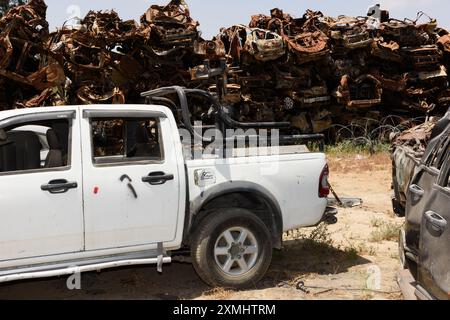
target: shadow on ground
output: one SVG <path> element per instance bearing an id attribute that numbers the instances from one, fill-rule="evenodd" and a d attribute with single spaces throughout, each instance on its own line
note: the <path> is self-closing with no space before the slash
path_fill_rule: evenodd
<path id="1" fill-rule="evenodd" d="M 342 249 L 323 243 L 319 243 L 308 240 L 294 240 L 285 242 L 283 251 L 274 251 L 273 261 L 272 265 L 267 275 L 260 285 L 265 284 L 265 288 L 275 287 L 284 284 L 293 280 L 297 280 L 305 276 L 311 277 L 320 276 L 335 275 L 348 272 L 350 268 L 361 265 L 371 264 L 372 262 L 358 255 L 356 251 L 349 249 Z"/>
<path id="2" fill-rule="evenodd" d="M 0 285 L 0 299 L 48 299 L 52 300 L 67 299 L 96 299 L 100 300 L 109 299 L 144 299 L 159 300 L 194 299 L 208 294 L 211 289 L 201 282 L 195 273 L 192 266 L 187 263 L 174 263 L 165 267 L 162 275 L 158 274 L 154 266 L 131 267 L 105 271 L 98 273 L 84 273 L 81 278 L 81 290 L 68 290 L 66 286 L 67 277 L 9 283 Z M 324 275 L 344 273 L 351 267 L 370 263 L 371 262 L 353 253 L 330 246 L 299 240 L 286 242 L 283 250 L 274 252 L 273 263 L 271 268 L 264 279 L 252 289 L 256 290 L 274 288 L 305 275 Z"/>

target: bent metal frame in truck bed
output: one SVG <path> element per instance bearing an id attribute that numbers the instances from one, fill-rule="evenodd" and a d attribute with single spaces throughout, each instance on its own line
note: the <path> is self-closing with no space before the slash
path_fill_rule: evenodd
<path id="1" fill-rule="evenodd" d="M 235 140 L 243 137 L 239 136 L 226 137 L 225 133 L 227 129 L 242 129 L 246 130 L 251 129 L 259 130 L 263 129 L 276 130 L 285 130 L 291 127 L 290 122 L 240 122 L 232 119 L 218 99 L 206 91 L 197 89 L 190 89 L 178 86 L 170 86 L 142 93 L 141 95 L 145 100 L 147 104 L 161 104 L 171 109 L 175 116 L 181 115 L 181 119 L 177 119 L 179 127 L 187 129 L 192 136 L 200 139 L 205 143 L 210 143 L 214 140 L 199 134 L 203 131 L 201 130 L 214 128 L 220 131 L 225 142 L 230 139 Z M 197 98 L 210 105 L 213 111 L 215 122 L 213 125 L 207 125 L 200 128 L 196 127 L 192 122 L 192 118 L 191 109 L 189 103 L 189 98 Z M 280 135 L 278 143 L 281 145 L 292 144 L 301 144 L 309 142 L 314 142 L 318 143 L 319 149 L 322 153 L 324 150 L 324 142 L 325 136 L 322 134 L 305 134 L 303 135 Z M 251 139 L 252 136 L 247 135 L 243 138 Z"/>

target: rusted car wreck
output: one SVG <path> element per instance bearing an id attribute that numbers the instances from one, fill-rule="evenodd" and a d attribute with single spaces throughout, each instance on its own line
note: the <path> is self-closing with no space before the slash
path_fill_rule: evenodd
<path id="1" fill-rule="evenodd" d="M 432 119 L 395 137 L 394 142 L 393 162 L 394 210 L 398 215 L 405 216 L 405 224 L 400 233 L 399 244 L 400 259 L 405 270 L 400 273 L 399 283 L 406 296 L 410 290 L 414 292 L 414 296 L 421 300 L 436 299 L 449 300 L 450 277 L 448 246 L 449 232 L 448 223 L 450 216 L 449 206 L 450 200 L 450 109 L 442 119 Z M 414 281 L 407 281 L 408 277 Z"/>

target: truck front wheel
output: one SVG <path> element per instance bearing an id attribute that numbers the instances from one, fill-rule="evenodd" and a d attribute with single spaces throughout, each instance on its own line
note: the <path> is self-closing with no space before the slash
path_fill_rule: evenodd
<path id="1" fill-rule="evenodd" d="M 194 267 L 200 278 L 213 287 L 235 288 L 240 289 L 255 285 L 266 273 L 271 263 L 272 255 L 272 244 L 270 232 L 266 226 L 258 217 L 248 210 L 237 208 L 223 209 L 206 217 L 195 230 L 191 245 L 191 251 Z"/>

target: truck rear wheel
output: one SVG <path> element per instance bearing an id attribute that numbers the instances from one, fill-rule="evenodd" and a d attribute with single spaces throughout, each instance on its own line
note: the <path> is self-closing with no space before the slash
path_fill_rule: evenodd
<path id="1" fill-rule="evenodd" d="M 202 280 L 214 287 L 235 288 L 240 289 L 254 285 L 263 278 L 271 263 L 272 255 L 272 246 L 271 235 L 267 227 L 258 217 L 248 210 L 236 208 L 222 210 L 218 213 L 207 216 L 200 224 L 194 234 L 191 246 L 191 251 L 194 268 Z"/>

